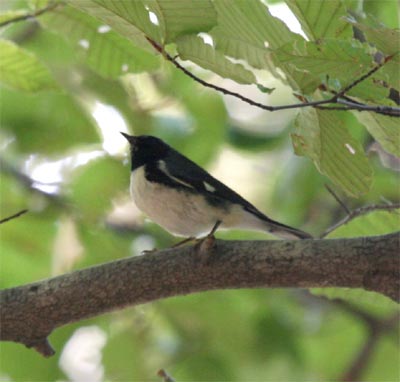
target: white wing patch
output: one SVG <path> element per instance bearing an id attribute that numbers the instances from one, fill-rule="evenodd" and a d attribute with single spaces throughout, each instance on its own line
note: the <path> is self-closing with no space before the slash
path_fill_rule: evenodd
<path id="1" fill-rule="evenodd" d="M 215 187 L 214 187 L 208 183 L 207 182 L 203 182 L 205 189 L 210 192 L 214 192 L 216 191 Z"/>
<path id="2" fill-rule="evenodd" d="M 178 178 L 171 175 L 167 168 L 166 164 L 163 160 L 159 160 L 157 164 L 160 171 L 161 171 L 171 179 L 176 182 L 181 184 L 187 187 L 194 189 L 193 185 L 192 185 L 189 183 L 185 182 Z"/>

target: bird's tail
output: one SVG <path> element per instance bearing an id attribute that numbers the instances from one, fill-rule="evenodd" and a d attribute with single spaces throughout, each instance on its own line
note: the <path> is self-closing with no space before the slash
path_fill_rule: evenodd
<path id="1" fill-rule="evenodd" d="M 279 223 L 269 219 L 266 222 L 266 230 L 272 234 L 282 238 L 285 239 L 311 239 L 314 237 L 308 233 L 298 229 Z"/>
<path id="2" fill-rule="evenodd" d="M 267 231 L 276 236 L 280 237 L 284 239 L 311 239 L 314 237 L 308 233 L 292 227 L 286 225 L 273 220 L 269 218 L 261 212 L 253 207 L 253 208 L 246 210 L 254 216 L 255 215 L 258 219 L 258 223 L 255 223 L 254 227 L 262 230 Z M 260 225 L 260 219 L 262 223 Z"/>

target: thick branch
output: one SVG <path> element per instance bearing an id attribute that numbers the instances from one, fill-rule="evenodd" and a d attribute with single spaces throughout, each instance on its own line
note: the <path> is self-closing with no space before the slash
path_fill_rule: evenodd
<path id="1" fill-rule="evenodd" d="M 138 257 L 132 257 L 112 262 L 31 284 L 0 291 L 1 313 L 1 340 L 20 342 L 47 355 L 54 354 L 47 342 L 47 336 L 57 327 L 130 305 L 135 305 L 173 296 L 218 289 L 280 287 L 340 287 L 363 288 L 384 294 L 395 300 L 399 301 L 400 275 L 400 259 L 399 254 L 400 232 L 388 235 L 374 237 L 328 240 L 273 241 L 216 241 L 209 254 L 197 250 L 192 246 L 164 250 Z"/>

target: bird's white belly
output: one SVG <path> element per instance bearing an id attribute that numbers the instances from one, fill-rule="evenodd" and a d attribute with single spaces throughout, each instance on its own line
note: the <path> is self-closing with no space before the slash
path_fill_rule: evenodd
<path id="1" fill-rule="evenodd" d="M 217 220 L 222 220 L 222 212 L 217 208 L 210 209 L 210 207 L 202 196 L 164 186 L 154 182 L 147 181 L 144 175 L 144 167 L 142 166 L 131 173 L 131 194 L 138 208 L 146 214 L 152 220 L 173 234 L 187 237 L 192 236 L 197 237 L 203 234 L 209 233 Z"/>

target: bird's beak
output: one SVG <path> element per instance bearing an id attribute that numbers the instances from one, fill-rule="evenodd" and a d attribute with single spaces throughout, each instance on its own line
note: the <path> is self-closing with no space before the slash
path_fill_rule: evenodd
<path id="1" fill-rule="evenodd" d="M 134 136 L 132 136 L 123 132 L 120 132 L 128 141 L 131 145 L 132 144 L 136 141 L 136 137 Z"/>

